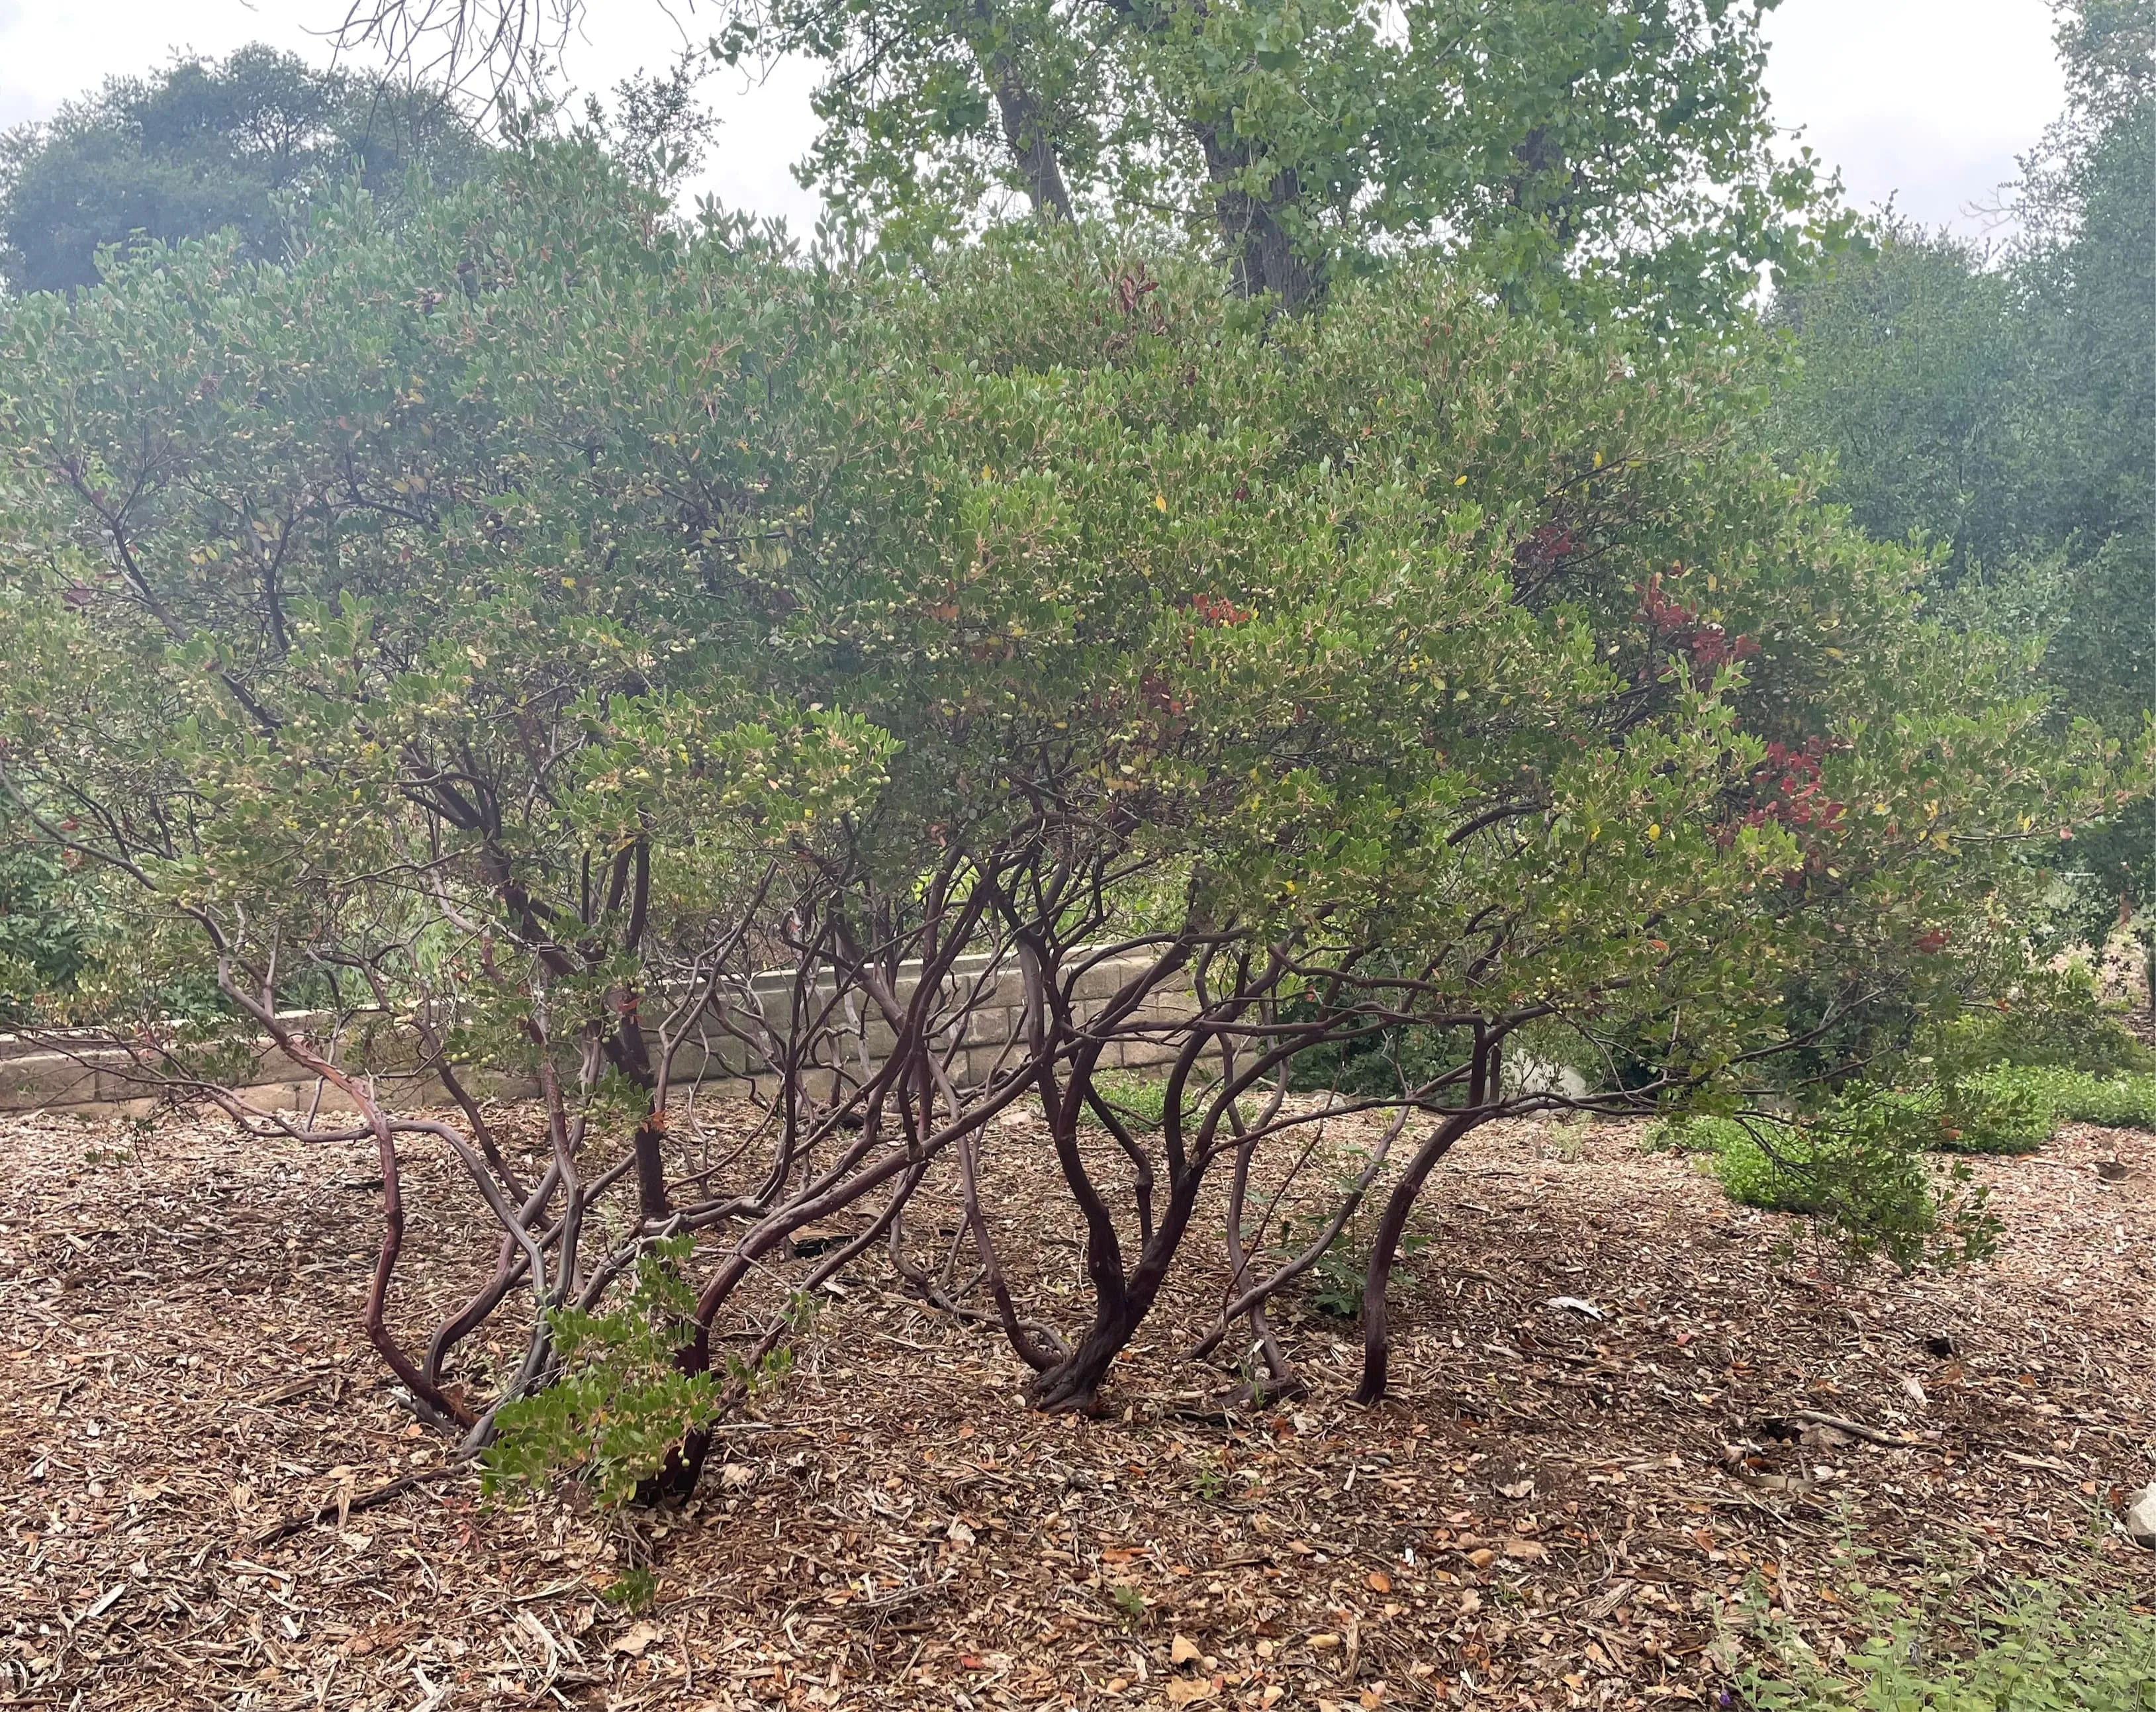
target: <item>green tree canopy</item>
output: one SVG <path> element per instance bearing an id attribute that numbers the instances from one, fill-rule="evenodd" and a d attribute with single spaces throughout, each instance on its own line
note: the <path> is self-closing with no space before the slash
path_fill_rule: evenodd
<path id="1" fill-rule="evenodd" d="M 1791 333 L 1798 364 L 1779 390 L 1775 428 L 1787 446 L 1835 455 L 1828 491 L 1871 532 L 1893 539 L 1922 533 L 1939 545 L 1942 608 L 2048 637 L 2046 671 L 2060 688 L 2061 717 L 2083 712 L 2125 733 L 2156 711 L 2156 75 L 2148 7 L 2088 1 L 2061 9 L 2059 40 L 2069 73 L 2069 107 L 2010 193 L 2020 234 L 1995 252 L 1890 224 L 1877 246 L 1777 296 L 1773 318 Z M 2156 835 L 2141 810 L 2061 854 L 2083 882 L 2080 927 L 2094 928 L 2121 900 L 2156 898 Z"/>
<path id="2" fill-rule="evenodd" d="M 2018 404 L 2028 362 L 2025 342 L 2014 336 L 2015 296 L 2011 281 L 1970 244 L 1890 220 L 1876 235 L 1876 247 L 1846 258 L 1822 277 L 1775 294 L 1770 322 L 1790 332 L 1801 367 L 1778 392 L 1775 426 L 1785 445 L 1833 450 L 1836 461 L 1829 491 L 1870 534 L 1896 542 L 1928 535 L 1943 548 L 1949 578 L 2044 548 L 2049 539 L 2025 503 L 2030 423 Z"/>
<path id="3" fill-rule="evenodd" d="M 1471 254 L 1519 301 L 1545 307 L 1584 275 L 1671 320 L 1727 316 L 1753 287 L 1763 265 L 1794 260 L 1815 240 L 1822 183 L 1807 159 L 1777 160 L 1762 85 L 1761 4 L 1706 0 L 1532 0 L 1501 7 L 1439 0 L 1386 8 L 1360 0 L 1239 0 L 1229 4 L 981 0 L 861 0 L 844 8 L 750 0 L 734 12 L 723 45 L 811 55 L 829 67 L 816 100 L 826 126 L 807 171 L 845 224 L 937 230 L 971 222 L 985 192 L 1009 188 L 1038 209 L 1091 209 L 1122 220 L 1166 219 L 1221 244 L 1243 288 L 1302 302 L 1332 277 L 1409 247 Z"/>
<path id="4" fill-rule="evenodd" d="M 803 56 L 824 69 L 814 100 L 824 129 L 800 170 L 846 239 L 914 255 L 1019 211 L 1198 234 L 1225 260 L 1238 289 L 1301 305 L 1339 278 L 1417 249 L 1470 255 L 1520 306 L 1609 301 L 1671 323 L 1732 317 L 1768 268 L 1809 262 L 1841 239 L 1830 183 L 1808 154 L 1779 148 L 1762 85 L 1762 21 L 1773 0 L 726 0 L 712 51 L 727 63 Z M 513 81 L 582 16 L 575 3 L 550 13 L 486 0 L 442 9 L 388 0 L 346 12 L 345 39 L 449 74 Z"/>
<path id="5" fill-rule="evenodd" d="M 242 49 L 223 61 L 185 57 L 151 77 L 112 79 L 96 94 L 65 105 L 51 121 L 18 126 L 0 138 L 0 276 L 16 292 L 77 289 L 95 280 L 97 251 L 139 237 L 165 244 L 228 229 L 240 234 L 244 254 L 271 260 L 281 255 L 290 232 L 287 203 L 356 177 L 380 196 L 395 197 L 412 166 L 423 163 L 448 181 L 464 176 L 485 152 L 454 103 L 438 90 L 399 86 L 311 67 L 295 57 L 259 45 Z"/>

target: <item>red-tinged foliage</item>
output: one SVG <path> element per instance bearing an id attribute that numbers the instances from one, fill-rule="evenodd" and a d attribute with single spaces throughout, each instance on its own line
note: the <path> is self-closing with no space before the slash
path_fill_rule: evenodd
<path id="1" fill-rule="evenodd" d="M 1649 578 L 1641 592 L 1639 613 L 1650 625 L 1658 640 L 1689 651 L 1695 668 L 1709 674 L 1717 668 L 1758 656 L 1762 650 L 1756 640 L 1746 635 L 1730 636 L 1721 624 L 1702 620 L 1697 610 L 1681 603 L 1665 591 L 1659 572 Z"/>

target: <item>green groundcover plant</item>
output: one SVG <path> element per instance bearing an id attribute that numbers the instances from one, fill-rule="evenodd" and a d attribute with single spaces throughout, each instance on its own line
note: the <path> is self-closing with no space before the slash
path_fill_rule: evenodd
<path id="1" fill-rule="evenodd" d="M 1984 1079 L 1989 1087 L 2023 1090 L 2060 1119 L 2111 1127 L 2156 1129 L 2156 1077 L 2147 1073 L 2107 1077 L 2061 1067 L 2006 1066 L 1997 1068 Z"/>
<path id="2" fill-rule="evenodd" d="M 1650 1128 L 1645 1139 L 1650 1149 L 1675 1149 L 1702 1155 L 1730 1199 L 1742 1205 L 1804 1216 L 1840 1234 L 1858 1257 L 1876 1252 L 1907 1267 L 1928 1257 L 1972 1257 L 1989 1252 L 1998 1229 L 1965 1165 L 1940 1170 L 1927 1164 L 1924 1150 L 1938 1146 L 1937 1115 L 1916 1101 L 1865 1092 L 1847 1096 L 1798 1121 L 1759 1113 L 1741 1119 L 1709 1116 L 1665 1119 Z"/>
<path id="3" fill-rule="evenodd" d="M 1883 1593 L 1868 1601 L 1876 1627 L 1871 1638 L 1843 1659 L 1825 1662 L 1785 1631 L 1779 1635 L 1774 1663 L 1748 1670 L 1739 1681 L 1743 1702 L 1762 1712 L 2150 1712 L 2156 1708 L 2156 1617 L 2145 1601 L 2046 1582 L 2025 1581 L 1944 1616 Z"/>

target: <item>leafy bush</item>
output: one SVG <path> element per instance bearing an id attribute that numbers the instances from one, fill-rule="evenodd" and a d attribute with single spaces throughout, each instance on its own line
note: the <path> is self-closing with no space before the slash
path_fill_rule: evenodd
<path id="1" fill-rule="evenodd" d="M 2056 1128 L 2051 1105 L 2014 1073 L 2001 1076 L 1984 1075 L 1954 1082 L 1926 1094 L 1901 1097 L 1912 1110 L 1924 1113 L 1939 1130 L 1933 1145 L 1941 1151 L 1965 1154 L 2020 1154 L 2040 1149 Z"/>
<path id="2" fill-rule="evenodd" d="M 684 1373 L 676 1355 L 693 1336 L 696 1294 L 683 1276 L 695 1242 L 685 1236 L 652 1242 L 639 1258 L 634 1288 L 621 1308 L 606 1314 L 555 1308 L 547 1315 L 562 1370 L 557 1381 L 541 1391 L 503 1403 L 496 1415 L 499 1436 L 484 1459 L 483 1488 L 490 1494 L 503 1490 L 541 1491 L 564 1475 L 580 1474 L 602 1504 L 625 1504 L 690 1432 L 708 1427 L 719 1412 L 720 1380 L 711 1372 Z"/>
<path id="3" fill-rule="evenodd" d="M 2090 970 L 2071 963 L 2062 969 L 2025 970 L 2011 997 L 1960 1013 L 1937 1029 L 1929 1052 L 1916 1062 L 1928 1074 L 1925 1084 L 1890 1096 L 1929 1116 L 1939 1130 L 1931 1146 L 1953 1153 L 2005 1154 L 2027 1153 L 2041 1147 L 2063 1117 L 2096 1122 L 2135 1122 L 2133 1113 L 2156 1110 L 2149 1053 L 2101 1003 Z"/>
<path id="4" fill-rule="evenodd" d="M 1964 1013 L 1943 1031 L 1942 1062 L 1948 1066 L 1993 1066 L 2003 1063 L 2109 1074 L 2156 1069 L 2156 1058 L 2098 1001 L 2091 974 L 2085 966 L 2071 965 L 2063 973 L 2030 977 L 2016 1001 Z"/>
<path id="5" fill-rule="evenodd" d="M 1742 1205 L 1812 1219 L 1861 1256 L 1877 1252 L 1906 1267 L 1925 1259 L 1962 1259 L 1987 1252 L 1995 1236 L 1996 1224 L 1984 1210 L 1985 1192 L 1969 1185 L 1965 1166 L 1939 1174 L 1926 1167 L 1922 1154 L 1937 1142 L 1937 1111 L 1905 1097 L 1869 1095 L 1844 1099 L 1823 1113 L 1797 1121 L 1747 1120 L 1707 1115 L 1667 1117 L 1651 1127 L 1644 1141 L 1650 1149 L 1701 1154 L 1729 1197 Z"/>
<path id="6" fill-rule="evenodd" d="M 2145 1074 L 2107 1077 L 2065 1067 L 2000 1064 L 1919 1092 L 1887 1097 L 1930 1113 L 1940 1128 L 1933 1146 L 1943 1152 L 2013 1155 L 2036 1151 L 2047 1141 L 2062 1120 L 2156 1130 L 2156 1076 Z"/>
<path id="7" fill-rule="evenodd" d="M 2025 1064 L 2105 1073 L 2156 1069 L 2156 1055 L 2134 1038 L 2097 994 L 2095 972 L 2077 959 L 2061 968 L 2025 970 L 2012 997 L 1962 1012 L 1938 1030 L 1937 1061 L 1948 1071 L 2005 1064 Z"/>
<path id="8" fill-rule="evenodd" d="M 2146 1608 L 2116 1596 L 2075 1601 L 2065 1589 L 2028 1582 L 1997 1601 L 1980 1605 L 1966 1627 L 1942 1627 L 1891 1596 L 1879 1600 L 1880 1632 L 1832 1670 L 1808 1650 L 1785 1637 L 1776 1669 L 1750 1672 L 1741 1683 L 1748 1703 L 1763 1712 L 2156 1712 L 2156 1620 Z"/>
<path id="9" fill-rule="evenodd" d="M 1948 1154 L 2004 1155 L 2028 1154 L 2041 1149 L 2062 1120 L 2156 1131 L 2156 1075 L 2102 1077 L 2067 1068 L 2001 1065 L 1947 1084 L 1910 1090 L 1857 1091 L 1848 1103 L 1867 1103 L 1886 1115 L 1921 1149 Z M 1784 1180 L 1789 1173 L 1761 1150 L 1751 1131 L 1730 1119 L 1676 1116 L 1656 1120 L 1641 1138 L 1648 1151 L 1679 1151 L 1716 1156 L 1717 1174 L 1739 1201 L 1787 1211 L 1806 1211 L 1804 1190 Z"/>
<path id="10" fill-rule="evenodd" d="M 1385 1389 L 1384 1287 L 1416 1198 L 1446 1150 L 1481 1123 L 1563 1098 L 1503 1077 L 1521 1029 L 1550 1030 L 1520 1063 L 1626 1051 L 1639 1109 L 1687 1090 L 1734 1108 L 1777 1057 L 1845 1077 L 1868 1041 L 1819 1031 L 1845 995 L 1884 994 L 1919 1017 L 2005 988 L 2024 839 L 2082 823 L 2140 782 L 2092 732 L 2055 734 L 2010 643 L 1931 624 L 1900 552 L 1855 537 L 1753 452 L 1743 369 L 1731 352 L 1509 318 L 1473 281 L 1414 268 L 1338 286 L 1321 313 L 1277 320 L 1223 293 L 1217 273 L 1067 231 L 957 252 L 918 278 L 819 271 L 727 228 L 688 231 L 583 152 L 536 147 L 391 230 L 358 203 L 321 210 L 285 266 L 249 268 L 226 242 L 126 260 L 78 296 L 11 300 L 0 322 L 1 624 L 16 646 L 0 685 L 0 782 L 16 801 L 82 805 L 40 836 L 103 872 L 172 971 L 213 964 L 228 1019 L 183 1038 L 157 1010 L 118 1016 L 127 1046 L 258 1134 L 322 1128 L 248 1106 L 234 1082 L 265 1038 L 367 1113 L 394 1218 L 398 1146 L 449 1147 L 468 1168 L 467 1215 L 524 1245 L 523 1283 L 626 1275 L 648 1236 L 703 1232 L 693 1335 L 672 1285 L 619 1316 L 537 1322 L 560 1341 L 561 1396 L 518 1401 L 499 1468 L 585 1473 L 618 1494 L 713 1401 L 706 1365 L 715 1317 L 794 1231 L 885 1196 L 997 1188 L 976 1144 L 999 1110 L 1039 1094 L 1096 1298 L 1069 1339 L 982 1254 L 981 1280 L 1045 1409 L 1086 1407 L 1176 1270 L 1208 1180 L 1300 1146 L 1301 1103 L 1254 1137 L 1233 1102 L 1312 1054 L 1400 1032 L 1374 1096 L 1440 1118 L 1399 1149 L 1366 1243 L 1363 1400 Z M 1206 1103 L 1200 1132 L 1129 1137 L 1137 1170 L 1097 1181 L 1073 1133 L 1094 1074 L 1138 1049 L 1178 1053 Z M 1857 1148 L 1805 1138 L 1820 1219 L 1884 1218 L 1897 1254 L 1951 1234 L 1905 1127 Z M 461 1313 L 429 1337 L 392 1322 L 386 1266 L 362 1309 L 382 1358 L 429 1411 L 482 1434 L 499 1395 L 444 1369 L 475 1323 Z M 686 1095 L 701 1066 L 767 1092 L 769 1142 L 714 1159 Z M 481 1110 L 486 1087 L 540 1083 L 556 1168 L 526 1184 Z M 393 1115 L 367 1077 L 379 1065 L 440 1080 L 463 1122 Z M 1025 1025 L 991 1054 L 974 1021 L 1018 1004 Z M 1104 946 L 1132 949 L 1114 994 L 1090 990 Z M 766 1004 L 774 958 L 816 1004 Z M 1231 1319 L 1300 1273 L 1256 1278 Z M 1136 1200 L 1137 1253 L 1110 1201 Z"/>

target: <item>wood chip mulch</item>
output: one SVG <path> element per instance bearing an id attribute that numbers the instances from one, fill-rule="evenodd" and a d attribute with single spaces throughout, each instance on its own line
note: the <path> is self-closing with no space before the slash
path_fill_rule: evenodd
<path id="1" fill-rule="evenodd" d="M 28 1115 L 0 1126 L 0 1707 L 439 1708 L 1111 1707 L 1623 1707 L 1716 1700 L 1762 1621 L 1784 1618 L 1827 1653 L 1864 1632 L 1860 1587 L 2066 1573 L 2156 1596 L 2156 1560 L 2112 1532 L 2117 1506 L 2156 1473 L 2156 1137 L 2073 1128 L 2035 1158 L 1979 1164 L 2006 1229 L 1997 1261 L 1952 1273 L 1845 1271 L 1784 1221 L 1732 1207 L 1689 1160 L 1643 1152 L 1633 1125 L 1510 1124 L 1471 1139 L 1431 1182 L 1400 1278 L 1394 1401 L 1355 1410 L 1356 1329 L 1294 1297 L 1277 1314 L 1310 1394 L 1265 1416 L 1219 1414 L 1224 1375 L 1178 1359 L 1205 1306 L 1194 1287 L 1147 1322 L 1099 1419 L 1042 1418 L 1023 1407 L 1023 1373 L 1002 1340 L 906 1300 L 879 1257 L 845 1272 L 783 1390 L 725 1429 L 698 1496 L 684 1508 L 605 1517 L 564 1498 L 493 1504 L 406 1411 L 353 1322 L 375 1232 L 367 1154 L 250 1142 L 179 1118 L 146 1127 Z M 468 1287 L 486 1245 L 454 1221 L 446 1170 L 415 1165 L 414 1261 L 392 1307 L 408 1327 Z M 1072 1324 L 1083 1311 L 1075 1242 L 1047 1231 L 1012 1272 L 1034 1309 Z M 655 1577 L 655 1603 L 629 1612 L 603 1596 L 631 1566 Z"/>

